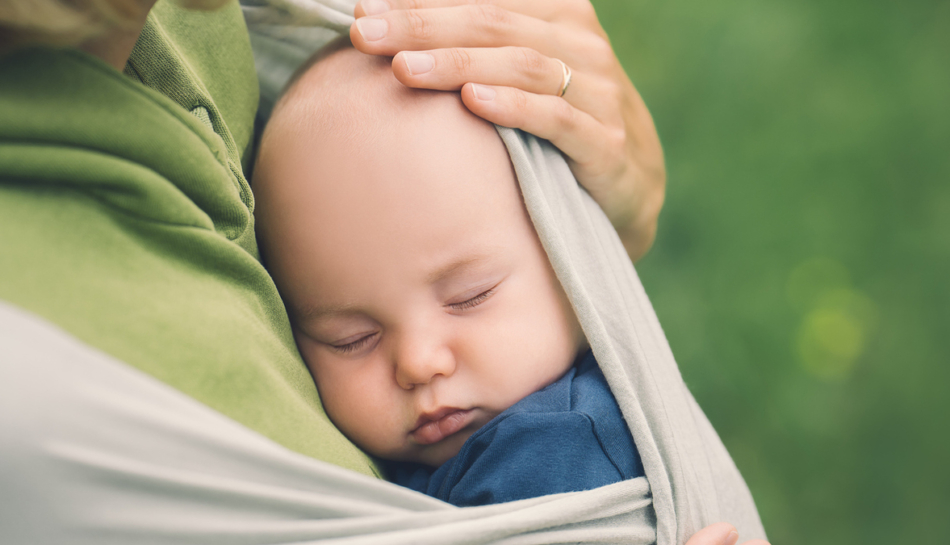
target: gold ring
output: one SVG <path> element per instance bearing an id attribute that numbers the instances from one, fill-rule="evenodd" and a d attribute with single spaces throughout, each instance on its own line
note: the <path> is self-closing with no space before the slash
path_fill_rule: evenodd
<path id="1" fill-rule="evenodd" d="M 557 96 L 563 97 L 567 90 L 571 82 L 572 78 L 572 73 L 570 69 L 564 62 L 559 59 L 555 59 L 561 64 L 562 70 L 562 80 L 559 92 Z"/>

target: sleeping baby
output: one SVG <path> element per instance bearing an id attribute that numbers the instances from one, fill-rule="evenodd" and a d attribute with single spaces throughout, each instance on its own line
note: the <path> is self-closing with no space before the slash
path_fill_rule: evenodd
<path id="1" fill-rule="evenodd" d="M 300 70 L 276 108 L 263 135 L 254 175 L 258 232 L 264 258 L 285 302 L 298 347 L 315 380 L 324 408 L 335 425 L 353 442 L 378 459 L 392 481 L 459 506 L 482 505 L 556 493 L 591 489 L 642 475 L 642 467 L 631 435 L 586 342 L 570 305 L 555 276 L 524 207 L 509 156 L 493 126 L 468 112 L 457 94 L 409 89 L 396 82 L 387 61 L 338 46 Z"/>

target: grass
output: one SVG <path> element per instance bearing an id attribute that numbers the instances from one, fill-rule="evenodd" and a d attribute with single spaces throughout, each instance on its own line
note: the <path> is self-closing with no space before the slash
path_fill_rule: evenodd
<path id="1" fill-rule="evenodd" d="M 752 490 L 773 543 L 845 544 L 944 543 L 950 535 L 950 354 L 950 70 L 950 4 L 943 2 L 733 0 L 711 3 L 681 1 L 597 0 L 593 2 L 625 67 L 652 110 L 666 152 L 669 172 L 668 197 L 655 247 L 637 266 L 687 381 L 726 443 Z"/>

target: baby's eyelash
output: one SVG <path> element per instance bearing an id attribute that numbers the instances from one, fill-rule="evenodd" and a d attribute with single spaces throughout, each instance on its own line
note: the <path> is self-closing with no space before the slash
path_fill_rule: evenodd
<path id="1" fill-rule="evenodd" d="M 492 295 L 497 287 L 497 285 L 463 302 L 450 304 L 448 306 L 456 310 L 464 310 L 472 308 L 482 303 Z"/>
<path id="2" fill-rule="evenodd" d="M 377 333 L 372 333 L 352 342 L 341 345 L 329 345 L 335 350 L 341 353 L 346 354 L 356 351 L 362 348 L 373 339 L 376 337 Z"/>

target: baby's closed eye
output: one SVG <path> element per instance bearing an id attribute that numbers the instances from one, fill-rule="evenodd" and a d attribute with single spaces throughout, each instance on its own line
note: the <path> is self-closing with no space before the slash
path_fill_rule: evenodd
<path id="1" fill-rule="evenodd" d="M 379 331 L 369 333 L 364 333 L 354 336 L 349 337 L 340 341 L 325 343 L 334 350 L 342 354 L 349 354 L 357 352 L 367 347 L 378 340 Z"/>
<path id="2" fill-rule="evenodd" d="M 486 290 L 479 292 L 473 296 L 458 302 L 451 302 L 446 304 L 446 306 L 458 311 L 463 311 L 477 306 L 488 300 L 495 292 L 499 284 L 496 284 Z M 462 296 L 467 297 L 468 293 Z"/>

